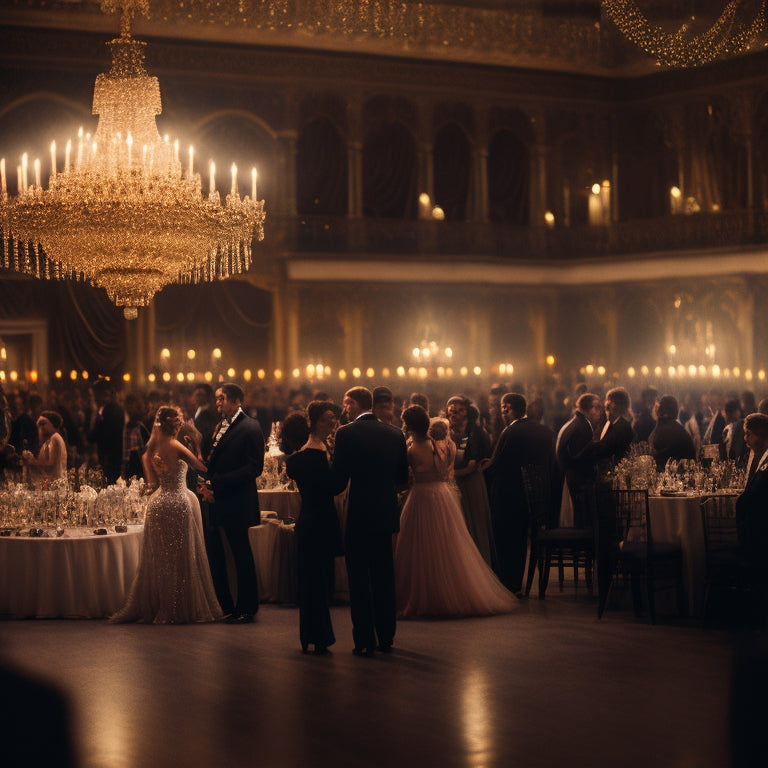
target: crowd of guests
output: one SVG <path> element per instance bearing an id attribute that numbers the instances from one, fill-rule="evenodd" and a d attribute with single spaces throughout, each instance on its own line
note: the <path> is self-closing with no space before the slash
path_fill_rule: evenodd
<path id="1" fill-rule="evenodd" d="M 681 401 L 648 387 L 640 393 L 634 412 L 628 390 L 612 386 L 603 395 L 578 382 L 571 396 L 557 390 L 524 393 L 524 386 L 494 387 L 484 395 L 453 394 L 437 403 L 423 392 L 397 396 L 387 387 L 352 387 L 338 404 L 330 394 L 303 386 L 274 398 L 262 387 L 250 393 L 202 384 L 177 392 L 119 393 L 108 380 L 98 380 L 85 392 L 73 389 L 50 393 L 45 402 L 38 393 L 14 392 L 0 397 L 0 443 L 5 470 L 42 485 L 65 476 L 68 468 L 99 465 L 107 483 L 142 476 L 163 492 L 162 509 L 182 498 L 175 462 L 182 459 L 189 470 L 183 493 L 197 492 L 206 528 L 221 528 L 235 553 L 241 599 L 236 606 L 229 595 L 219 536 L 203 533 L 219 606 L 212 607 L 207 599 L 201 615 L 209 618 L 228 615 L 241 624 L 251 620 L 259 607 L 246 528 L 258 522 L 258 502 L 252 482 L 263 468 L 264 434 L 277 421 L 288 475 L 295 479 L 303 500 L 297 530 L 302 649 L 325 653 L 334 640 L 328 608 L 333 557 L 346 552 L 356 651 L 366 655 L 392 646 L 395 615 L 476 615 L 511 610 L 508 595 L 523 596 L 530 521 L 522 470 L 532 464 L 542 469 L 557 515 L 579 528 L 591 525 L 590 496 L 597 480 L 634 446 L 653 456 L 660 471 L 672 459 L 727 458 L 745 469 L 750 482 L 738 505 L 744 552 L 761 564 L 768 540 L 768 481 L 768 399 L 756 403 L 753 393 L 733 394 L 712 390 L 697 398 L 686 392 Z M 250 459 L 234 452 L 227 461 L 219 441 L 234 422 L 229 441 L 242 432 Z M 334 497 L 347 488 L 344 541 Z M 250 490 L 227 488 L 223 475 L 247 478 Z M 212 469 L 217 459 L 228 468 L 211 486 Z M 247 504 L 248 514 L 214 511 Z"/>

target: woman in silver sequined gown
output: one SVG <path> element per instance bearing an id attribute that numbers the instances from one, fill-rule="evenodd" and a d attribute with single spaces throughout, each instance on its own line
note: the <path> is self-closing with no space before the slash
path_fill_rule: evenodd
<path id="1" fill-rule="evenodd" d="M 205 548 L 200 507 L 196 495 L 187 489 L 185 482 L 187 462 L 198 471 L 205 471 L 205 465 L 175 438 L 183 422 L 179 409 L 164 406 L 158 410 L 153 429 L 143 460 L 148 479 L 160 484 L 147 505 L 142 551 L 139 568 L 125 605 L 110 620 L 115 623 L 132 622 L 174 624 L 214 621 L 221 618 L 222 612 L 215 595 Z"/>

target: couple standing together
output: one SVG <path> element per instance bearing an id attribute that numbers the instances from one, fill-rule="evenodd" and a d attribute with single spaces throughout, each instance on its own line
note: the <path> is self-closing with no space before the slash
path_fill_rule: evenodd
<path id="1" fill-rule="evenodd" d="M 409 443 L 401 431 L 378 420 L 372 412 L 372 395 L 365 387 L 354 387 L 344 395 L 343 408 L 352 422 L 337 430 L 332 470 L 340 484 L 349 482 L 345 543 L 355 655 L 372 656 L 375 649 L 385 653 L 391 650 L 398 612 L 404 616 L 457 616 L 484 615 L 512 611 L 514 598 L 491 572 L 471 539 L 459 507 L 457 495 L 448 484 L 456 449 L 447 436 L 446 425 L 431 425 L 427 412 L 419 406 L 408 407 L 402 416 Z M 396 492 L 407 487 L 410 465 L 414 481 L 401 515 Z M 398 533 L 394 557 L 392 534 Z"/>
<path id="2" fill-rule="evenodd" d="M 244 395 L 238 384 L 225 383 L 216 390 L 215 401 L 220 420 L 212 436 L 212 445 L 206 464 L 177 438 L 184 419 L 178 408 L 163 406 L 158 410 L 143 461 L 147 477 L 157 488 L 146 509 L 142 554 L 138 571 L 126 603 L 113 618 L 112 622 L 183 623 L 215 621 L 226 615 L 229 623 L 250 623 L 258 609 L 258 590 L 253 558 L 248 537 L 248 528 L 261 522 L 255 479 L 262 473 L 264 457 L 264 438 L 258 422 L 244 413 L 241 407 Z M 206 504 L 210 524 L 207 556 L 200 504 L 197 497 L 186 485 L 187 464 L 208 478 L 197 486 L 200 497 Z M 233 555 L 237 579 L 236 603 L 232 599 L 228 583 L 223 545 L 219 530 L 225 534 Z"/>

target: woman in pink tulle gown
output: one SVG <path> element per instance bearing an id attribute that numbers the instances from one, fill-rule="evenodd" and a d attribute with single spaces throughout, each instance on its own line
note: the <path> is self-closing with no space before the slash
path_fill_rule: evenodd
<path id="1" fill-rule="evenodd" d="M 409 440 L 408 457 L 413 476 L 413 484 L 403 509 L 395 554 L 395 568 L 398 614 L 402 617 L 426 616 L 433 617 L 490 615 L 512 611 L 516 599 L 500 582 L 481 556 L 468 531 L 460 508 L 456 491 L 449 482 L 455 454 L 455 446 L 446 435 L 437 434 L 438 440 L 429 435 L 430 419 L 421 406 L 410 406 L 401 416 Z"/>

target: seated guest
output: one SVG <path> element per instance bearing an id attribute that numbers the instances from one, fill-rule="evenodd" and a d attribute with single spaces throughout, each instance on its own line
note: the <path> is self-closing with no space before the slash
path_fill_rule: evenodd
<path id="1" fill-rule="evenodd" d="M 56 411 L 41 411 L 37 421 L 38 434 L 41 447 L 36 458 L 31 451 L 25 450 L 22 454 L 22 462 L 26 468 L 34 468 L 33 478 L 40 482 L 43 486 L 47 486 L 53 481 L 67 478 L 67 453 L 66 444 L 59 430 L 62 424 L 62 418 Z"/>
<path id="2" fill-rule="evenodd" d="M 656 425 L 649 437 L 649 441 L 652 455 L 655 459 L 658 471 L 662 471 L 669 459 L 696 459 L 695 448 L 691 436 L 684 426 L 677 420 L 678 414 L 678 404 L 676 398 L 671 395 L 664 395 L 659 399 L 656 415 Z"/>

